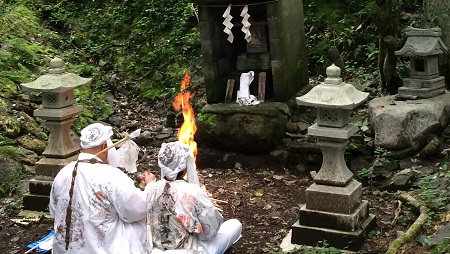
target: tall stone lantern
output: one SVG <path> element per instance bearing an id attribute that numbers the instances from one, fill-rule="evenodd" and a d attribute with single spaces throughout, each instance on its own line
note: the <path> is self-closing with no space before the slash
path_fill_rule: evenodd
<path id="1" fill-rule="evenodd" d="M 323 163 L 321 169 L 314 178 L 314 182 L 306 191 L 306 204 L 300 209 L 299 220 L 293 225 L 291 243 L 295 244 L 315 246 L 318 242 L 324 240 L 333 247 L 340 248 L 348 248 L 356 251 L 364 241 L 364 232 L 375 223 L 374 216 L 368 213 L 368 201 L 362 200 L 362 184 L 353 178 L 353 174 L 346 165 L 344 157 L 345 149 L 349 142 L 349 138 L 359 130 L 356 125 L 349 123 L 351 111 L 367 99 L 368 93 L 360 92 L 353 85 L 342 82 L 340 68 L 333 64 L 326 69 L 327 77 L 324 82 L 318 85 L 305 95 L 295 98 L 298 105 L 317 107 L 318 115 L 315 124 L 308 128 L 308 135 L 315 137 L 319 140 L 317 144 L 321 149 L 323 156 Z"/>
<path id="2" fill-rule="evenodd" d="M 73 91 L 78 87 L 89 85 L 91 82 L 91 78 L 83 78 L 75 74 L 66 72 L 63 61 L 57 57 L 51 60 L 49 73 L 38 78 L 33 82 L 21 84 L 22 89 L 26 91 L 41 92 L 43 108 L 34 110 L 34 116 L 44 120 L 46 126 L 50 132 L 48 145 L 43 154 L 44 158 L 37 162 L 35 166 L 36 174 L 35 178 L 30 180 L 29 185 L 30 193 L 26 193 L 23 198 L 23 204 L 25 209 L 30 210 L 45 210 L 48 205 L 48 199 L 50 192 L 52 181 L 60 169 L 75 159 L 80 150 L 79 145 L 72 140 L 70 134 L 70 129 L 75 117 L 82 111 L 82 106 L 78 105 L 73 105 L 74 101 L 74 96 Z"/>

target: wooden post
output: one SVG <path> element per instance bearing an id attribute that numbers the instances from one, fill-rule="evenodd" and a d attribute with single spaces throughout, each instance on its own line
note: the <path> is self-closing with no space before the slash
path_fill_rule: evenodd
<path id="1" fill-rule="evenodd" d="M 258 101 L 263 102 L 265 101 L 265 95 L 266 77 L 266 72 L 260 72 L 259 74 L 258 91 Z"/>
<path id="2" fill-rule="evenodd" d="M 228 79 L 227 84 L 225 99 L 225 103 L 227 103 L 231 102 L 233 90 L 234 88 L 234 84 L 235 80 L 233 79 Z"/>

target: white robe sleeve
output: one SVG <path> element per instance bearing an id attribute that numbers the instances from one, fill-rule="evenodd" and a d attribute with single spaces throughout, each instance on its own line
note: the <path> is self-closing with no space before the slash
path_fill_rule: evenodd
<path id="1" fill-rule="evenodd" d="M 134 186 L 133 180 L 127 176 L 122 172 L 120 172 L 115 183 L 115 186 L 112 199 L 115 207 L 118 213 L 119 218 L 125 222 L 129 223 L 142 220 L 146 218 L 146 195 L 147 191 L 142 191 Z"/>
<path id="2" fill-rule="evenodd" d="M 203 209 L 197 215 L 199 220 L 202 227 L 202 232 L 198 233 L 198 238 L 203 241 L 208 241 L 216 236 L 221 224 L 223 223 L 223 218 L 220 212 L 219 212 L 211 201 L 203 191 L 200 191 L 197 195 L 197 201 L 203 205 Z"/>

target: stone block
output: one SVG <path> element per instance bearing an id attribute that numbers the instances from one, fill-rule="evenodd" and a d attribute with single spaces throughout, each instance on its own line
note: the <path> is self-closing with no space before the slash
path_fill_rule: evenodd
<path id="1" fill-rule="evenodd" d="M 352 179 L 347 186 L 343 187 L 323 185 L 318 184 L 314 183 L 310 187 L 306 189 L 306 208 L 312 210 L 317 210 L 325 212 L 339 213 L 346 214 L 350 214 L 354 212 L 355 208 L 359 206 L 362 198 L 362 184 L 357 181 Z"/>
<path id="2" fill-rule="evenodd" d="M 348 124 L 345 126 L 341 128 L 328 127 L 320 126 L 316 123 L 308 128 L 308 135 L 319 138 L 321 140 L 337 140 L 335 141 L 346 140 L 350 138 L 350 137 L 358 131 L 358 126 L 353 124 Z"/>
<path id="3" fill-rule="evenodd" d="M 73 105 L 75 106 L 64 107 L 66 108 L 55 109 L 51 109 L 43 108 L 34 110 L 34 116 L 37 117 L 47 120 L 52 121 L 62 121 L 71 118 L 75 117 L 79 113 L 81 112 L 83 107 L 80 105 Z"/>
<path id="4" fill-rule="evenodd" d="M 330 246 L 341 249 L 347 249 L 353 251 L 358 251 L 363 243 L 367 233 L 375 227 L 375 216 L 369 213 L 369 216 L 361 223 L 361 227 L 357 230 L 353 231 L 345 231 L 314 227 L 307 226 L 301 225 L 298 220 L 292 227 L 292 234 L 291 243 L 295 244 L 313 246 L 317 245 L 319 241 L 326 241 Z"/>
<path id="5" fill-rule="evenodd" d="M 52 181 L 44 180 L 32 179 L 28 181 L 29 186 L 29 190 L 30 194 L 49 195 L 52 187 Z"/>
<path id="6" fill-rule="evenodd" d="M 52 177 L 54 178 L 60 170 L 61 169 L 65 166 L 71 162 L 76 160 L 78 156 L 79 155 L 75 155 L 73 156 L 65 159 L 49 158 L 44 158 L 37 162 L 35 166 L 36 175 L 40 175 L 43 176 Z"/>
<path id="7" fill-rule="evenodd" d="M 340 230 L 350 231 L 354 231 L 358 229 L 362 221 L 367 218 L 368 214 L 368 201 L 363 200 L 357 208 L 353 212 L 349 214 L 333 213 L 314 210 L 307 209 L 305 204 L 300 210 L 299 221 L 301 225 L 317 227 Z"/>
<path id="8" fill-rule="evenodd" d="M 50 199 L 50 197 L 46 195 L 40 195 L 27 193 L 23 195 L 23 206 L 25 210 L 38 211 L 48 211 L 48 207 Z"/>

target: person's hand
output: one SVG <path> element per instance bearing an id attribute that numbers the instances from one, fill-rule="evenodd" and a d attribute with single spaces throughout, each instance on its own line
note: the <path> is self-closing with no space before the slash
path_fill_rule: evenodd
<path id="1" fill-rule="evenodd" d="M 146 171 L 145 170 L 143 174 L 139 176 L 140 180 L 145 182 L 145 184 L 149 184 L 147 183 L 154 181 L 156 177 L 155 176 L 153 173 Z"/>

